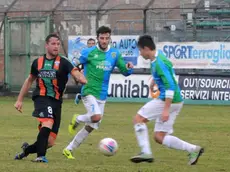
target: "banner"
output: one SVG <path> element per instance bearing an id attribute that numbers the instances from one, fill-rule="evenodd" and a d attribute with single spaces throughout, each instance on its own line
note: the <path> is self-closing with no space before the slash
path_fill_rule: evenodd
<path id="1" fill-rule="evenodd" d="M 188 68 L 203 69 L 230 69 L 230 43 L 222 42 L 187 42 L 183 43 L 169 42 L 161 42 L 156 45 L 158 50 L 159 50 L 167 56 L 172 62 L 174 66 L 174 68 Z"/>
<path id="2" fill-rule="evenodd" d="M 131 62 L 134 64 L 135 68 L 143 68 L 147 66 L 147 68 L 151 67 L 148 65 L 150 65 L 149 61 L 145 60 L 139 55 L 139 51 L 137 46 L 137 42 L 138 36 L 111 36 L 111 41 L 110 45 L 118 49 L 122 56 L 126 62 Z M 68 58 L 72 61 L 74 57 L 79 59 L 79 55 L 81 51 L 85 48 L 87 48 L 87 40 L 91 38 L 95 39 L 96 41 L 96 36 L 69 36 L 68 41 Z"/>
<path id="3" fill-rule="evenodd" d="M 179 83 L 181 90 L 182 97 L 185 99 L 198 100 L 220 100 L 229 101 L 230 99 L 230 77 L 226 77 L 206 76 L 185 76 L 181 75 L 179 78 Z"/>
<path id="4" fill-rule="evenodd" d="M 120 74 L 112 74 L 110 78 L 110 80 L 108 92 L 108 96 L 110 97 L 129 98 L 150 98 L 149 90 L 149 86 L 151 77 L 151 75 L 131 75 L 127 77 L 124 76 Z"/>
<path id="5" fill-rule="evenodd" d="M 173 64 L 175 69 L 230 69 L 230 43 L 222 42 L 157 42 L 156 45 L 158 51 L 166 56 Z M 135 68 L 150 68 L 150 61 L 143 58 L 140 54 L 137 45 L 137 41 L 139 36 L 135 35 L 136 36 L 125 36 L 111 36 L 111 46 L 117 48 L 121 53 L 126 62 L 130 61 L 134 64 Z M 73 57 L 79 57 L 79 53 L 81 52 L 83 48 L 87 48 L 87 41 L 90 37 L 96 40 L 96 36 L 69 36 L 68 41 L 68 58 L 72 61 Z"/>
<path id="6" fill-rule="evenodd" d="M 127 77 L 124 76 L 120 74 L 112 74 L 110 78 L 109 88 L 108 91 L 108 95 L 109 97 L 128 98 L 151 98 L 149 90 L 149 86 L 151 81 L 151 75 L 136 75 L 134 74 Z M 177 81 L 178 80 L 178 76 L 176 76 Z"/>

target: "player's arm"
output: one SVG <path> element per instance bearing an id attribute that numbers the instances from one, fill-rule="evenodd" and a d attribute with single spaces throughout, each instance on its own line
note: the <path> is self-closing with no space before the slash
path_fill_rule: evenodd
<path id="1" fill-rule="evenodd" d="M 150 87 L 150 89 L 153 89 L 155 83 L 153 79 L 154 78 L 151 78 Z"/>
<path id="2" fill-rule="evenodd" d="M 79 57 L 80 58 L 74 58 L 73 62 L 71 63 L 80 71 L 82 71 L 84 67 L 84 63 L 85 65 L 88 61 L 88 57 L 89 51 L 88 49 L 84 49 L 84 51 L 83 49 Z"/>
<path id="3" fill-rule="evenodd" d="M 81 82 L 79 83 L 86 84 L 87 82 L 87 81 L 85 77 L 79 70 L 76 66 L 75 68 L 74 66 L 71 62 L 66 59 L 65 60 L 64 62 L 65 68 L 66 69 L 68 74 L 70 73 L 72 75 L 76 82 Z"/>
<path id="4" fill-rule="evenodd" d="M 28 92 L 32 85 L 35 80 L 36 80 L 38 73 L 36 66 L 36 60 L 35 60 L 32 65 L 31 68 L 31 72 L 27 79 L 25 80 L 23 85 L 21 89 L 16 102 L 14 106 L 15 106 L 15 107 L 19 112 L 23 112 L 21 111 L 22 109 L 22 103 L 25 96 Z"/>
<path id="5" fill-rule="evenodd" d="M 133 72 L 133 64 L 131 62 L 125 63 L 125 62 L 122 56 L 119 54 L 116 64 L 116 65 L 119 69 L 121 73 L 125 76 L 128 76 L 132 74 Z"/>
<path id="6" fill-rule="evenodd" d="M 86 78 L 85 77 L 78 69 L 74 68 L 71 72 L 71 74 L 74 78 L 76 82 L 80 82 L 82 84 L 86 84 L 87 82 Z"/>
<path id="7" fill-rule="evenodd" d="M 158 74 L 159 74 L 162 80 L 165 87 L 165 103 L 164 110 L 162 116 L 162 121 L 164 122 L 168 120 L 169 116 L 169 110 L 172 102 L 173 96 L 174 98 L 174 93 L 176 86 L 174 82 L 174 76 L 171 75 L 169 69 L 165 64 L 161 63 L 159 64 L 158 64 L 156 69 Z"/>
<path id="8" fill-rule="evenodd" d="M 30 74 L 24 82 L 24 83 L 21 89 L 17 100 L 19 101 L 23 101 L 24 97 L 28 92 L 31 87 L 31 86 L 36 79 L 36 77 L 31 74 Z"/>

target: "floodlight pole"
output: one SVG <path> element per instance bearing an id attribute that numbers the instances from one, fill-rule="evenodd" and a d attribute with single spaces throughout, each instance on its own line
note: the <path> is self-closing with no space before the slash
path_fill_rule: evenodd
<path id="1" fill-rule="evenodd" d="M 193 40 L 196 41 L 197 39 L 197 28 L 196 27 L 197 23 L 196 12 L 197 14 L 197 9 L 195 9 L 197 8 L 193 9 Z"/>
<path id="2" fill-rule="evenodd" d="M 144 17 L 143 18 L 143 33 L 145 34 L 147 31 L 147 10 L 149 9 L 149 5 L 150 6 L 156 1 L 154 0 L 150 0 L 145 6 L 143 12 Z"/>
<path id="3" fill-rule="evenodd" d="M 99 6 L 96 11 L 96 23 L 95 21 L 96 25 L 96 30 L 99 26 L 100 14 L 99 13 L 100 11 L 103 7 L 104 6 L 107 4 L 108 0 L 104 0 Z"/>
<path id="4" fill-rule="evenodd" d="M 144 35 L 147 31 L 147 9 L 144 9 L 143 12 L 144 17 L 143 18 L 143 33 Z"/>
<path id="5" fill-rule="evenodd" d="M 52 12 L 56 11 L 56 10 L 63 2 L 64 1 L 66 0 L 60 0 L 52 10 Z"/>

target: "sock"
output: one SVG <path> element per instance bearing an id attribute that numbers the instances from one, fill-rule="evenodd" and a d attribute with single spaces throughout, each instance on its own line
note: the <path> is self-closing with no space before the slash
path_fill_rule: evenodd
<path id="1" fill-rule="evenodd" d="M 191 144 L 180 139 L 174 136 L 168 135 L 167 134 L 164 138 L 163 143 L 161 143 L 169 148 L 171 148 L 179 150 L 184 150 L 190 153 L 191 152 L 192 152 L 196 149 L 196 145 Z"/>
<path id="2" fill-rule="evenodd" d="M 77 116 L 77 117 L 76 121 L 79 122 L 89 123 L 92 122 L 91 118 L 92 117 L 87 114 L 85 114 L 81 115 Z"/>
<path id="3" fill-rule="evenodd" d="M 147 154 L 152 154 L 149 141 L 148 129 L 146 125 L 147 124 L 141 123 L 137 123 L 139 124 L 135 124 L 134 126 L 137 139 L 140 149 L 141 147 L 141 152 Z"/>
<path id="4" fill-rule="evenodd" d="M 37 157 L 45 156 L 46 154 L 46 152 L 48 144 L 48 139 L 51 129 L 46 127 L 42 127 L 37 137 Z"/>
<path id="5" fill-rule="evenodd" d="M 76 135 L 74 138 L 66 148 L 67 149 L 71 151 L 80 146 L 81 143 L 88 137 L 89 133 L 85 128 L 84 126 Z"/>
<path id="6" fill-rule="evenodd" d="M 37 151 L 37 144 L 36 146 L 37 142 L 36 142 L 33 144 L 28 146 L 25 150 L 25 155 L 28 156 L 30 154 L 36 153 Z"/>

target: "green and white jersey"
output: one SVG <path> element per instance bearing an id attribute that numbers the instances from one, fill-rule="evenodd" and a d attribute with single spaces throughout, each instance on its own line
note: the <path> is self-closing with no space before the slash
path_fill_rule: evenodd
<path id="1" fill-rule="evenodd" d="M 107 51 L 103 51 L 97 46 L 96 46 L 89 48 L 85 49 L 82 51 L 79 59 L 81 64 L 83 64 L 84 68 L 84 74 L 88 82 L 82 87 L 82 91 L 81 92 L 82 96 L 92 95 L 96 97 L 96 98 L 100 100 L 104 100 L 107 98 L 109 82 L 110 76 L 114 68 L 117 66 L 122 74 L 126 76 L 130 75 L 133 71 L 132 69 L 128 69 L 126 68 L 126 64 L 120 53 L 117 49 L 110 47 L 112 48 L 109 47 Z"/>
<path id="2" fill-rule="evenodd" d="M 175 103 L 182 102 L 183 100 L 180 92 L 180 88 L 176 80 L 175 75 L 175 74 L 172 63 L 170 62 L 164 54 L 157 52 L 156 54 L 156 58 L 151 64 L 151 73 L 154 80 L 157 85 L 160 92 L 160 94 L 158 98 L 164 101 L 166 97 L 167 98 L 171 98 L 173 103 Z"/>

